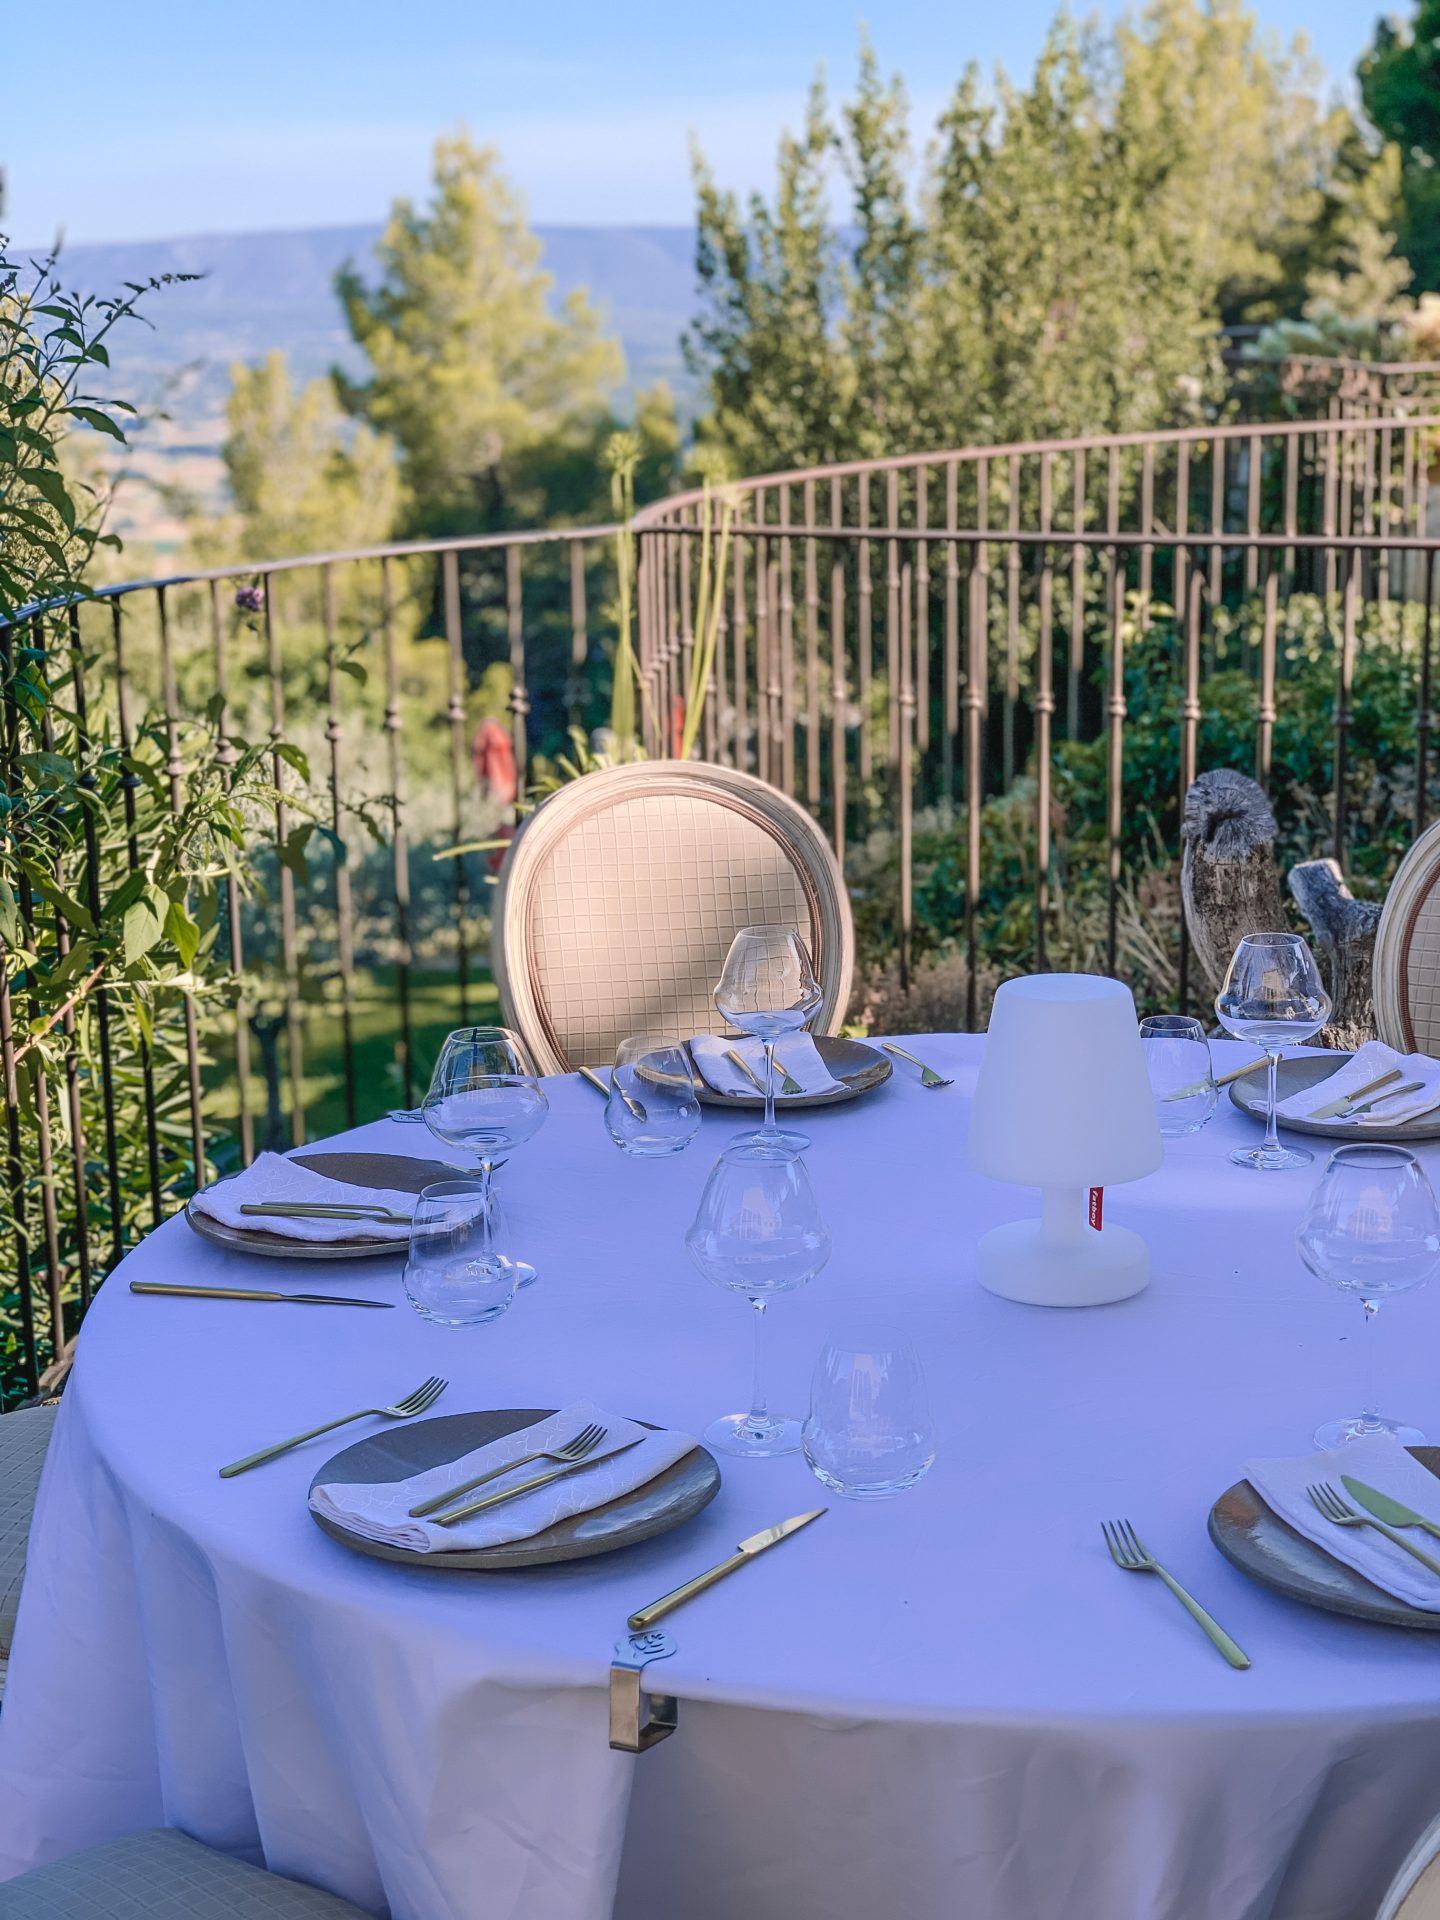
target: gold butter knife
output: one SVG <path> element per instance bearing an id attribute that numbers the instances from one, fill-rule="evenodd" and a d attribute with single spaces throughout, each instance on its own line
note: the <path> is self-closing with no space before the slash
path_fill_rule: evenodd
<path id="1" fill-rule="evenodd" d="M 648 1436 L 643 1434 L 602 1454 L 591 1454 L 580 1460 L 545 1472 L 470 1502 L 449 1512 L 437 1514 L 434 1519 L 435 1526 L 449 1527 L 466 1518 L 485 1509 L 501 1504 L 567 1476 L 614 1459 L 642 1442 Z"/>
<path id="2" fill-rule="evenodd" d="M 775 1067 L 781 1077 L 778 1092 L 787 1096 L 803 1095 L 804 1087 L 785 1067 L 776 1053 L 773 1057 Z"/>
<path id="3" fill-rule="evenodd" d="M 821 1508 L 797 1515 L 753 1535 L 740 1543 L 735 1554 L 691 1579 L 658 1600 L 629 1615 L 628 1626 L 633 1631 L 644 1631 L 666 1614 L 745 1564 L 757 1555 L 822 1516 L 829 1508 Z"/>
<path id="4" fill-rule="evenodd" d="M 1213 1078 L 1213 1085 L 1217 1089 L 1227 1086 L 1265 1068 L 1268 1062 L 1263 1058 L 1255 1063 L 1234 1069 Z M 1205 1091 L 1207 1082 L 1195 1082 L 1163 1096 L 1164 1101 L 1174 1101 L 1197 1096 Z"/>

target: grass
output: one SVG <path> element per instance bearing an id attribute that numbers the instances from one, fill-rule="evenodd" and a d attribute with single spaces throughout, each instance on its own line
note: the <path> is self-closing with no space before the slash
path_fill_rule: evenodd
<path id="1" fill-rule="evenodd" d="M 401 1069 L 401 1032 L 398 976 L 390 969 L 357 973 L 352 983 L 352 1042 L 357 1123 L 373 1120 L 406 1100 Z M 344 1034 L 336 981 L 302 994 L 302 1094 L 307 1138 L 321 1138 L 346 1128 Z M 428 972 L 410 977 L 413 1097 L 419 1100 L 442 1041 L 462 1019 L 457 975 Z M 231 1132 L 241 1107 L 232 1038 L 218 1035 L 212 1044 L 213 1060 L 205 1075 L 207 1121 L 218 1131 Z M 471 975 L 468 997 L 468 1018 L 484 1022 L 499 1018 L 498 994 L 488 974 Z M 246 1083 L 246 1104 L 255 1121 L 257 1145 L 263 1133 L 266 1099 L 258 1042 L 251 1035 L 251 1070 Z M 290 1083 L 284 1036 L 280 1040 L 281 1102 L 288 1134 Z"/>

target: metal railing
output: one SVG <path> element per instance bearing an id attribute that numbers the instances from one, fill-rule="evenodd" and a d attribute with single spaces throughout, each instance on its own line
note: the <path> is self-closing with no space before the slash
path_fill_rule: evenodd
<path id="1" fill-rule="evenodd" d="M 1416 633 L 1414 826 L 1427 821 L 1436 538 L 1430 531 L 1430 461 L 1440 413 L 1421 411 L 1434 368 L 1344 373 L 1331 417 L 914 454 L 749 479 L 736 486 L 726 589 L 699 737 L 702 756 L 750 770 L 801 800 L 825 826 L 840 856 L 881 822 L 896 836 L 894 922 L 902 978 L 914 933 L 914 836 L 918 809 L 951 808 L 963 826 L 956 930 L 969 967 L 968 1024 L 977 1024 L 984 806 L 1029 779 L 1030 963 L 1044 967 L 1051 938 L 1056 755 L 1081 744 L 1104 756 L 1107 959 L 1113 968 L 1129 812 L 1138 799 L 1174 810 L 1197 769 L 1209 671 L 1238 617 L 1254 625 L 1254 772 L 1271 777 L 1287 607 L 1302 594 L 1322 607 L 1334 690 L 1328 841 L 1343 863 L 1353 828 L 1348 762 L 1355 666 L 1375 607 L 1404 612 Z M 35 1164 L 24 1164 L 13 1110 L 9 1176 L 26 1378 L 63 1345 L 97 1278 L 215 1157 L 214 1096 L 230 1094 L 224 1131 L 246 1162 L 276 1125 L 301 1142 L 314 1116 L 306 1044 L 320 1015 L 334 1024 L 342 1122 L 415 1100 L 424 1068 L 416 998 L 442 1029 L 479 1006 L 487 858 L 429 859 L 504 817 L 471 771 L 477 688 L 501 697 L 520 787 L 533 756 L 602 721 L 608 705 L 612 527 L 367 548 L 126 583 L 66 611 L 85 737 L 126 736 L 147 704 L 172 728 L 208 706 L 217 721 L 221 765 L 234 764 L 237 739 L 268 738 L 274 754 L 273 905 L 257 915 L 230 886 L 222 937 L 235 988 L 226 1017 L 205 1027 L 185 1003 L 183 1116 L 161 1117 L 147 1079 L 148 1216 L 125 1225 L 103 1173 L 116 1159 L 109 1082 L 87 1139 L 73 1056 L 65 1086 L 42 1088 Z M 675 751 L 697 646 L 698 553 L 712 508 L 693 492 L 644 508 L 635 520 L 637 642 L 644 746 L 651 755 Z M 1177 786 L 1164 797 L 1127 792 L 1128 658 L 1163 635 L 1178 739 Z M 298 732 L 319 762 L 307 791 L 346 854 L 319 860 L 304 880 L 290 851 L 300 777 L 279 749 Z M 377 984 L 393 1039 L 393 1075 L 361 1071 L 361 1002 Z M 0 1039 L 6 1085 L 13 1083 L 17 1010 L 5 994 Z M 65 942 L 65 918 L 29 903 L 34 940 Z M 253 1099 L 255 1068 L 266 1068 L 267 1098 Z M 1191 988 L 1182 934 L 1180 997 Z"/>

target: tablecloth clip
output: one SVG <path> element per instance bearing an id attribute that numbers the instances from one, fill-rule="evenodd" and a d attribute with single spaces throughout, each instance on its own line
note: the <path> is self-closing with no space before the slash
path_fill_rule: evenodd
<path id="1" fill-rule="evenodd" d="M 609 1672 L 609 1747 L 619 1751 L 637 1753 L 646 1751 L 675 1731 L 678 1721 L 678 1700 L 672 1695 L 645 1692 L 641 1686 L 641 1672 L 650 1662 L 669 1657 L 677 1651 L 677 1642 L 663 1629 L 654 1629 L 625 1636 L 616 1642 Z"/>

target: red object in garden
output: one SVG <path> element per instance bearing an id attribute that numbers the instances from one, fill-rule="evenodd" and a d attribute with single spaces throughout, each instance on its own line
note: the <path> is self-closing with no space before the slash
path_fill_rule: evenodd
<path id="1" fill-rule="evenodd" d="M 481 722 L 474 737 L 472 755 L 477 781 L 486 787 L 491 798 L 503 805 L 513 805 L 518 795 L 518 781 L 513 744 L 509 731 L 497 720 L 489 718 Z"/>

